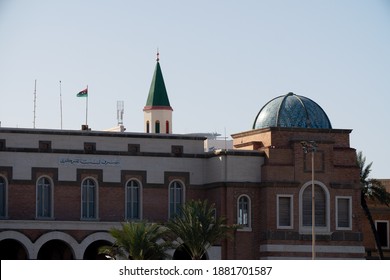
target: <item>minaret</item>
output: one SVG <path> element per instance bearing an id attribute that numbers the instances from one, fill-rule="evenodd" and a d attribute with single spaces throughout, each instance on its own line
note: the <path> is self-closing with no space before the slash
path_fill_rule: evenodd
<path id="1" fill-rule="evenodd" d="M 143 110 L 144 112 L 144 131 L 147 133 L 155 133 L 172 134 L 172 112 L 173 110 L 170 104 L 165 85 L 161 69 L 159 62 L 159 52 L 157 52 L 157 61 L 146 104 Z"/>

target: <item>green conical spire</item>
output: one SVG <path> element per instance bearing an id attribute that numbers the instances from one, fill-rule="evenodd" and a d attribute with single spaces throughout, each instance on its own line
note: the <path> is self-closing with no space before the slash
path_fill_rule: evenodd
<path id="1" fill-rule="evenodd" d="M 149 92 L 147 101 L 145 107 L 145 109 L 150 109 L 153 107 L 168 107 L 171 109 L 169 100 L 164 81 L 161 69 L 159 62 L 159 57 L 157 53 L 157 62 L 154 73 Z"/>

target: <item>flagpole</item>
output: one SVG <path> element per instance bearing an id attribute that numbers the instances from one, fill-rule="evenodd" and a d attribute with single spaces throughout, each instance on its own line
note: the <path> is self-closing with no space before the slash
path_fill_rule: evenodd
<path id="1" fill-rule="evenodd" d="M 62 109 L 62 91 L 61 84 L 61 80 L 59 81 L 60 93 L 60 119 L 61 131 L 63 128 L 63 124 Z"/>
<path id="2" fill-rule="evenodd" d="M 86 125 L 88 128 L 88 94 L 89 96 L 88 91 L 88 86 L 87 84 L 87 89 L 86 104 Z"/>

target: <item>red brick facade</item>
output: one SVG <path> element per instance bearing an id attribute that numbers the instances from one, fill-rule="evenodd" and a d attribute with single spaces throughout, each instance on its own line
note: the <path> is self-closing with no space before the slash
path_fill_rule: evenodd
<path id="1" fill-rule="evenodd" d="M 235 232 L 234 238 L 215 245 L 208 253 L 208 258 L 234 259 L 298 259 L 311 257 L 311 233 L 303 224 L 303 191 L 311 185 L 311 155 L 303 152 L 301 142 L 314 140 L 318 145 L 314 161 L 315 184 L 321 187 L 324 197 L 324 211 L 325 226 L 318 229 L 316 236 L 316 257 L 321 258 L 363 258 L 365 254 L 363 244 L 364 218 L 360 205 L 359 171 L 357 167 L 355 150 L 349 146 L 349 130 L 294 129 L 270 128 L 249 131 L 233 135 L 235 150 L 203 153 L 203 138 L 126 134 L 73 132 L 66 143 L 55 140 L 64 133 L 57 131 L 30 133 L 18 130 L 3 130 L 0 139 L 4 139 L 5 145 L 0 157 L 0 175 L 7 181 L 7 214 L 0 222 L 0 245 L 7 249 L 18 250 L 22 252 L 7 258 L 47 258 L 60 255 L 64 258 L 80 259 L 93 257 L 99 245 L 109 244 L 114 241 L 107 232 L 110 228 L 119 226 L 126 218 L 126 183 L 134 179 L 140 184 L 142 193 L 141 218 L 145 220 L 164 223 L 169 217 L 169 188 L 172 182 L 176 181 L 183 185 L 184 202 L 193 199 L 206 199 L 216 205 L 216 214 L 227 217 L 230 224 L 238 223 L 240 197 L 245 196 L 249 203 L 249 225 Z M 37 181 L 42 175 L 51 179 L 53 187 L 53 208 L 52 217 L 36 218 L 37 198 Z M 97 191 L 96 217 L 92 219 L 82 219 L 82 183 L 87 178 L 96 183 Z M 337 200 L 345 197 L 351 210 L 348 228 L 339 229 L 337 225 Z M 35 137 L 51 142 L 51 151 L 42 151 L 13 142 L 17 133 L 33 139 L 24 142 L 32 147 Z M 290 205 L 291 220 L 287 227 L 278 225 L 279 198 L 286 198 Z M 83 151 L 82 143 L 96 143 L 96 150 L 91 153 Z M 172 146 L 182 146 L 179 154 L 172 152 Z M 57 246 L 62 249 L 55 254 L 51 250 Z M 129 150 L 133 145 L 137 145 L 137 151 Z M 20 161 L 21 157 L 30 159 L 26 162 Z M 78 146 L 81 150 L 68 148 Z M 105 150 L 104 145 L 111 148 Z"/>

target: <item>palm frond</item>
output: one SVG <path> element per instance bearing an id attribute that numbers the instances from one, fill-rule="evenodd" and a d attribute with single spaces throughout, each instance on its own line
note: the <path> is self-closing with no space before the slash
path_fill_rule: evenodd
<path id="1" fill-rule="evenodd" d="M 231 227 L 227 226 L 225 217 L 215 217 L 215 205 L 207 203 L 207 200 L 203 201 L 199 200 L 191 200 L 184 205 L 181 209 L 180 214 L 177 215 L 167 223 L 167 226 L 183 243 L 182 249 L 186 251 L 193 259 L 201 259 L 207 249 L 217 242 L 227 237 Z"/>

